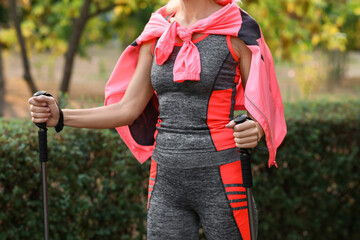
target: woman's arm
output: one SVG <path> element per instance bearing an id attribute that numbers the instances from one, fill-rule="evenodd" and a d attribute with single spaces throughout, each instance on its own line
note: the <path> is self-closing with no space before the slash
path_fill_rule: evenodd
<path id="1" fill-rule="evenodd" d="M 63 109 L 64 119 L 64 125 L 67 126 L 81 128 L 90 128 L 101 129 L 112 128 L 131 124 L 142 113 L 152 96 L 154 91 L 151 82 L 150 77 L 152 61 L 151 42 L 142 44 L 140 51 L 138 64 L 122 100 L 118 103 L 107 106 L 94 108 L 82 109 Z M 59 117 L 59 113 L 58 108 L 54 99 L 50 97 L 42 96 L 37 97 L 33 97 L 29 99 L 30 109 L 33 123 L 38 123 L 47 122 L 47 126 L 51 127 L 57 124 Z"/>
<path id="2" fill-rule="evenodd" d="M 249 112 L 248 116 L 254 120 L 252 121 L 245 121 L 244 123 L 236 125 L 233 120 L 225 126 L 228 128 L 232 128 L 234 131 L 234 138 L 237 148 L 254 148 L 260 140 L 264 133 L 262 128 L 251 115 Z M 232 36 L 231 41 L 234 50 L 239 59 L 239 65 L 241 76 L 242 84 L 245 90 L 246 86 L 250 71 L 252 54 L 244 42 L 238 38 Z"/>

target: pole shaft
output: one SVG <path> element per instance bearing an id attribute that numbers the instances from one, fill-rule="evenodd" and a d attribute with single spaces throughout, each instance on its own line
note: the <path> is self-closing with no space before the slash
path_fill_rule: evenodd
<path id="1" fill-rule="evenodd" d="M 246 189 L 247 201 L 248 210 L 249 218 L 249 223 L 251 240 L 256 240 L 255 218 L 255 207 L 253 201 L 252 187 L 253 185 L 252 177 L 251 164 L 251 159 L 249 151 L 246 149 L 240 149 L 241 168 L 242 170 L 243 184 Z"/>
<path id="2" fill-rule="evenodd" d="M 49 239 L 49 234 L 48 215 L 48 202 L 47 183 L 47 164 L 46 162 L 42 162 L 41 164 L 42 178 L 42 188 L 43 202 L 43 206 L 44 224 L 44 239 L 47 240 Z"/>
<path id="3" fill-rule="evenodd" d="M 256 236 L 255 221 L 255 214 L 254 210 L 255 208 L 253 200 L 252 190 L 251 188 L 247 188 L 246 190 L 247 196 L 247 200 L 249 216 L 250 230 L 251 240 L 256 240 Z"/>
<path id="4" fill-rule="evenodd" d="M 253 200 L 252 189 L 253 184 L 251 166 L 251 158 L 250 154 L 249 149 L 240 149 L 241 169 L 242 171 L 243 185 L 246 189 L 247 201 L 249 220 L 250 234 L 251 240 L 256 240 L 255 218 L 255 208 Z M 244 122 L 248 119 L 250 119 L 245 115 L 238 115 L 234 120 L 236 124 L 240 124 Z"/>
<path id="5" fill-rule="evenodd" d="M 42 183 L 42 189 L 43 207 L 43 211 L 44 233 L 44 239 L 47 240 L 49 239 L 49 231 L 48 210 L 48 201 L 47 180 L 47 163 L 48 159 L 47 146 L 47 131 L 46 126 L 44 129 L 40 128 L 38 133 L 39 139 L 39 157 L 41 165 Z"/>

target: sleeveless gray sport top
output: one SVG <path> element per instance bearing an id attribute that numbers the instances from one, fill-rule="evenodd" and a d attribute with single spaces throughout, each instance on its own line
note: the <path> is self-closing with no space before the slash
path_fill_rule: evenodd
<path id="1" fill-rule="evenodd" d="M 233 131 L 224 127 L 233 118 L 236 90 L 240 77 L 237 59 L 232 49 L 229 36 L 217 35 L 205 35 L 193 41 L 200 53 L 201 67 L 200 81 L 173 82 L 173 68 L 176 57 L 182 44 L 176 44 L 168 60 L 162 65 L 157 65 L 154 57 L 151 73 L 151 81 L 159 99 L 159 118 L 155 135 L 155 148 L 153 152 L 153 159 L 160 164 L 176 168 L 187 168 L 211 166 L 224 164 L 239 160 L 239 154 L 235 146 Z"/>

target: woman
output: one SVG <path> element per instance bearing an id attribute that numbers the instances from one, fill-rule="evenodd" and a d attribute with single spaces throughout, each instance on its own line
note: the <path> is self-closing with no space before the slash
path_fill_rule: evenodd
<path id="1" fill-rule="evenodd" d="M 116 127 L 126 143 L 140 163 L 152 156 L 150 175 L 148 213 L 148 239 L 197 239 L 199 224 L 203 227 L 207 239 L 250 239 L 245 190 L 242 186 L 242 178 L 238 148 L 254 148 L 265 133 L 270 155 L 269 165 L 275 164 L 275 153 L 286 132 L 281 99 L 274 72 L 272 60 L 257 23 L 231 0 L 182 0 L 172 1 L 165 7 L 153 14 L 143 33 L 122 55 L 106 87 L 106 98 L 104 107 L 86 109 L 64 109 L 60 118 L 61 112 L 53 98 L 42 96 L 29 99 L 32 121 L 36 123 L 47 122 L 48 127 L 65 125 L 70 127 L 103 129 Z M 234 109 L 246 109 L 253 120 L 237 125 L 232 121 Z M 152 126 L 151 116 L 156 119 L 155 143 L 147 140 L 146 124 Z"/>

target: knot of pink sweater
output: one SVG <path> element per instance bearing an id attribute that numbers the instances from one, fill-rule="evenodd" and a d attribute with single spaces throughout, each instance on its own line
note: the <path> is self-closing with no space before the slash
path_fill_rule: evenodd
<path id="1" fill-rule="evenodd" d="M 155 37 L 160 37 L 155 50 L 155 60 L 158 65 L 164 64 L 172 52 L 175 45 L 177 35 L 183 42 L 183 44 L 176 58 L 173 71 L 174 78 L 172 79 L 176 82 L 182 82 L 188 80 L 196 81 L 200 80 L 201 67 L 200 56 L 198 49 L 192 41 L 191 42 L 193 33 L 214 34 L 218 34 L 236 36 L 239 30 L 239 25 L 234 25 L 233 22 L 240 22 L 241 18 L 239 8 L 234 0 L 218 2 L 225 6 L 224 7 L 210 16 L 204 19 L 202 19 L 188 28 L 183 27 L 175 21 L 171 22 L 167 21 L 160 12 L 153 14 L 143 33 L 138 40 L 143 41 L 148 41 Z"/>

